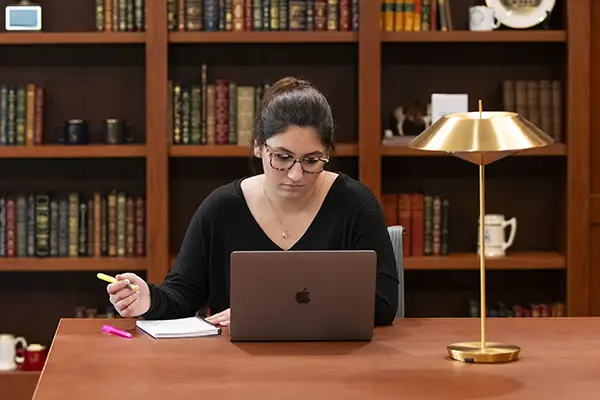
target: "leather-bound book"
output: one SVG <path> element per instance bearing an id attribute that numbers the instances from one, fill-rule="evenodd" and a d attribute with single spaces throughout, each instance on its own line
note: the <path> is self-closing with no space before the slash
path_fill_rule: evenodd
<path id="1" fill-rule="evenodd" d="M 539 81 L 534 80 L 530 80 L 526 82 L 526 89 L 527 107 L 529 118 L 528 116 L 529 121 L 538 127 L 541 125 L 540 120 L 540 92 Z"/>
<path id="2" fill-rule="evenodd" d="M 292 31 L 306 31 L 306 0 L 289 0 L 289 18 L 288 16 L 289 30 Z"/>
<path id="3" fill-rule="evenodd" d="M 50 196 L 46 194 L 37 194 L 35 197 L 35 255 L 39 257 L 48 257 L 50 254 Z"/>
<path id="4" fill-rule="evenodd" d="M 432 247 L 433 245 L 432 254 L 435 255 L 441 255 L 441 231 L 442 209 L 442 197 L 437 195 L 433 197 L 433 204 L 432 227 Z"/>
<path id="5" fill-rule="evenodd" d="M 134 31 L 135 21 L 135 8 L 134 1 L 136 0 L 126 0 L 126 31 L 130 32 Z"/>
<path id="6" fill-rule="evenodd" d="M 219 0 L 204 0 L 204 23 L 205 31 L 219 31 Z"/>
<path id="7" fill-rule="evenodd" d="M 104 11 L 105 4 L 105 0 L 95 0 L 95 22 L 96 30 L 99 31 L 104 31 L 105 29 L 105 9 Z"/>
<path id="8" fill-rule="evenodd" d="M 173 144 L 182 144 L 183 142 L 182 131 L 183 127 L 182 116 L 182 86 L 176 83 L 173 87 L 172 112 L 173 118 Z"/>
<path id="9" fill-rule="evenodd" d="M 8 86 L 8 110 L 7 114 L 8 118 L 7 123 L 7 145 L 15 145 L 17 142 L 17 125 L 16 120 L 17 112 L 16 101 L 17 95 L 15 86 Z"/>
<path id="10" fill-rule="evenodd" d="M 225 8 L 224 14 L 225 22 L 225 26 L 224 30 L 229 32 L 233 31 L 233 0 L 224 0 L 225 2 L 224 6 Z"/>
<path id="11" fill-rule="evenodd" d="M 6 205 L 4 196 L 0 196 L 0 257 L 6 257 Z"/>
<path id="12" fill-rule="evenodd" d="M 289 15 L 288 10 L 288 0 L 279 0 L 279 5 L 278 16 L 279 20 L 278 23 L 278 27 L 280 31 L 287 31 L 289 23 L 288 19 Z M 307 0 L 307 2 L 309 1 L 313 1 L 311 0 Z"/>
<path id="13" fill-rule="evenodd" d="M 351 31 L 351 0 L 339 0 L 339 21 L 338 25 L 340 31 Z"/>
<path id="14" fill-rule="evenodd" d="M 244 30 L 247 31 L 252 31 L 254 28 L 254 9 L 253 0 L 243 0 L 243 4 L 244 26 Z"/>
<path id="15" fill-rule="evenodd" d="M 262 30 L 267 31 L 271 30 L 270 23 L 270 15 L 271 7 L 270 9 L 271 0 L 255 0 L 257 1 L 261 1 L 262 5 Z"/>
<path id="16" fill-rule="evenodd" d="M 139 196 L 135 201 L 135 255 L 138 257 L 142 257 L 146 255 L 146 243 L 145 214 L 145 200 Z"/>
<path id="17" fill-rule="evenodd" d="M 327 30 L 327 0 L 314 0 L 314 8 L 313 12 L 314 16 L 314 30 L 319 31 L 323 31 Z"/>
<path id="18" fill-rule="evenodd" d="M 335 31 L 339 30 L 339 15 L 340 17 L 339 8 L 339 0 L 327 0 L 327 30 L 331 31 Z"/>
<path id="19" fill-rule="evenodd" d="M 34 84 L 26 84 L 26 121 L 25 125 L 26 133 L 26 144 L 30 145 L 34 143 L 35 119 L 35 107 L 36 85 Z"/>
<path id="20" fill-rule="evenodd" d="M 16 200 L 16 245 L 17 257 L 27 257 L 27 203 L 25 195 L 17 195 Z"/>
<path id="21" fill-rule="evenodd" d="M 207 84 L 207 98 L 206 102 L 207 104 L 207 144 L 211 145 L 215 144 L 215 127 L 216 123 L 215 118 L 216 118 L 215 111 L 215 84 Z"/>
<path id="22" fill-rule="evenodd" d="M 232 31 L 237 31 L 252 30 L 250 29 L 246 29 L 246 24 L 247 20 L 245 17 L 245 9 L 246 5 L 245 0 L 232 0 L 232 5 L 233 9 L 232 16 Z"/>
<path id="23" fill-rule="evenodd" d="M 225 79 L 217 79 L 215 83 L 215 144 L 221 145 L 228 144 L 229 132 L 229 80 Z"/>
<path id="24" fill-rule="evenodd" d="M 100 255 L 104 257 L 109 256 L 109 252 L 108 225 L 108 219 L 109 215 L 108 208 L 108 196 L 101 196 L 100 223 Z"/>
<path id="25" fill-rule="evenodd" d="M 246 0 L 246 2 L 252 3 L 252 18 L 253 30 L 256 31 L 262 31 L 263 29 L 262 18 L 262 1 L 260 0 Z"/>
<path id="26" fill-rule="evenodd" d="M 26 198 L 26 209 L 27 243 L 27 257 L 34 257 L 36 254 L 36 200 L 34 194 L 28 194 Z"/>
<path id="27" fill-rule="evenodd" d="M 190 143 L 196 145 L 201 145 L 202 125 L 202 92 L 201 85 L 192 85 L 191 90 L 191 102 L 190 123 L 191 135 L 190 139 Z"/>
<path id="28" fill-rule="evenodd" d="M 133 197 L 127 195 L 126 200 L 126 214 L 125 219 L 126 231 L 125 236 L 126 240 L 125 255 L 132 258 L 135 254 L 135 201 Z"/>
<path id="29" fill-rule="evenodd" d="M 41 145 L 43 140 L 43 134 L 44 112 L 44 89 L 38 86 L 35 91 L 34 112 L 34 118 L 33 141 L 33 145 Z"/>
<path id="30" fill-rule="evenodd" d="M 178 31 L 185 31 L 186 23 L 186 0 L 177 0 L 177 27 Z"/>
<path id="31" fill-rule="evenodd" d="M 351 21 L 352 31 L 357 31 L 359 28 L 359 0 L 352 0 L 351 7 Z M 438 0 L 432 0 L 434 3 Z"/>
<path id="32" fill-rule="evenodd" d="M 552 119 L 553 119 L 552 112 L 553 114 L 552 105 L 552 85 L 550 80 L 543 80 L 539 82 L 539 89 L 540 93 L 539 95 L 540 105 L 539 109 L 540 113 L 540 129 L 553 138 L 554 136 Z"/>
<path id="33" fill-rule="evenodd" d="M 69 209 L 68 218 L 68 241 L 69 257 L 77 257 L 79 254 L 79 219 L 80 215 L 79 204 L 79 193 L 69 193 L 68 198 L 68 211 Z"/>
<path id="34" fill-rule="evenodd" d="M 177 29 L 177 0 L 166 0 L 167 2 L 167 27 L 169 31 L 176 31 Z"/>
<path id="35" fill-rule="evenodd" d="M 191 136 L 191 128 L 190 124 L 191 116 L 191 110 L 190 87 L 181 87 L 181 116 L 180 114 L 181 121 L 181 140 L 182 144 L 190 144 Z"/>
<path id="36" fill-rule="evenodd" d="M 118 31 L 122 32 L 126 32 L 127 30 L 127 1 L 129 0 L 118 0 Z"/>
<path id="37" fill-rule="evenodd" d="M 86 242 L 86 255 L 90 257 L 94 257 L 95 235 L 95 212 L 96 214 L 95 206 L 95 202 L 94 198 L 90 198 L 87 202 L 87 220 L 86 231 L 87 235 Z"/>
<path id="38" fill-rule="evenodd" d="M 306 19 L 306 30 L 309 31 L 314 31 L 315 29 L 315 11 L 314 6 L 315 8 L 314 0 L 306 0 L 306 13 L 305 11 Z"/>
<path id="39" fill-rule="evenodd" d="M 101 231 L 102 221 L 101 217 L 102 207 L 102 196 L 99 192 L 95 192 L 93 202 L 93 218 L 94 222 L 93 231 L 94 238 L 93 239 L 93 256 L 98 257 L 102 255 L 101 250 Z"/>
<path id="40" fill-rule="evenodd" d="M 218 30 L 221 31 L 226 31 L 226 26 L 227 4 L 226 4 L 228 0 L 219 0 L 218 3 Z"/>
<path id="41" fill-rule="evenodd" d="M 241 146 L 249 146 L 251 142 L 252 138 L 255 113 L 255 87 L 251 86 L 239 85 L 237 91 L 237 144 Z"/>
<path id="42" fill-rule="evenodd" d="M 207 65 L 203 63 L 201 70 L 201 84 L 202 94 L 201 92 L 202 100 L 202 117 L 201 144 L 208 144 L 208 131 L 207 127 L 208 121 L 208 113 L 207 88 L 208 84 L 207 79 Z"/>
<path id="43" fill-rule="evenodd" d="M 446 198 L 442 198 L 442 211 L 441 234 L 441 255 L 448 255 L 450 251 L 449 246 L 449 241 L 450 229 L 449 224 L 450 214 L 449 216 L 450 210 L 450 200 Z"/>
<path id="44" fill-rule="evenodd" d="M 280 5 L 279 7 L 280 2 L 284 2 L 287 0 L 270 0 L 270 7 L 269 24 L 270 30 L 275 31 L 280 30 L 279 25 L 279 17 Z"/>
<path id="45" fill-rule="evenodd" d="M 232 81 L 229 82 L 228 101 L 229 110 L 228 127 L 228 144 L 237 144 L 237 83 Z"/>
<path id="46" fill-rule="evenodd" d="M 144 26 L 145 26 L 145 0 L 134 0 L 134 30 L 140 32 L 145 30 Z"/>
<path id="47" fill-rule="evenodd" d="M 117 248 L 117 256 L 121 257 L 125 256 L 126 252 L 126 194 L 120 191 L 117 195 L 117 217 L 116 226 Z"/>
<path id="48" fill-rule="evenodd" d="M 69 256 L 69 203 L 68 198 L 61 197 L 58 202 L 58 209 L 59 213 L 58 220 L 58 257 L 65 257 Z"/>
<path id="49" fill-rule="evenodd" d="M 78 229 L 78 256 L 83 257 L 87 256 L 87 237 L 88 239 L 87 231 L 88 209 L 87 200 L 80 198 L 79 203 Z"/>
<path id="50" fill-rule="evenodd" d="M 113 31 L 113 20 L 112 16 L 113 12 L 113 0 L 104 0 L 104 31 L 108 32 Z"/>
<path id="51" fill-rule="evenodd" d="M 6 257 L 16 257 L 17 253 L 16 251 L 17 247 L 16 222 L 16 203 L 15 198 L 11 196 L 7 196 L 5 199 L 5 209 L 6 231 L 5 237 L 6 243 Z"/>
<path id="52" fill-rule="evenodd" d="M 429 195 L 425 195 L 424 198 L 423 211 L 424 215 L 423 250 L 423 255 L 433 255 L 433 196 Z"/>
<path id="53" fill-rule="evenodd" d="M 203 29 L 203 25 L 202 0 L 186 0 L 186 11 L 185 22 L 187 31 L 200 31 Z"/>
<path id="54" fill-rule="evenodd" d="M 16 145 L 26 145 L 26 124 L 27 102 L 26 86 L 22 85 L 18 85 L 16 91 L 16 114 L 15 118 L 16 128 Z"/>
<path id="55" fill-rule="evenodd" d="M 560 81 L 554 80 L 552 83 L 552 104 L 553 126 L 552 130 L 554 138 L 558 143 L 563 141 L 563 96 L 562 85 Z"/>
<path id="56" fill-rule="evenodd" d="M 51 257 L 58 257 L 59 253 L 59 201 L 55 198 L 51 198 L 49 208 L 50 221 L 49 226 L 50 226 L 49 241 L 49 249 Z"/>
<path id="57" fill-rule="evenodd" d="M 0 85 L 0 146 L 4 146 L 8 144 L 8 85 Z"/>
<path id="58" fill-rule="evenodd" d="M 108 204 L 107 208 L 108 212 L 107 224 L 108 226 L 107 230 L 108 238 L 108 256 L 113 257 L 117 256 L 117 194 L 115 191 L 111 191 L 107 196 Z"/>

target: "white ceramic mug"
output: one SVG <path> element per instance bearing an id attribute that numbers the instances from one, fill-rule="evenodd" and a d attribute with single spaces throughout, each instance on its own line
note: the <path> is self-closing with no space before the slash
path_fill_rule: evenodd
<path id="1" fill-rule="evenodd" d="M 17 346 L 19 343 L 24 350 L 27 346 L 27 343 L 24 337 L 16 337 L 12 334 L 0 334 L 0 370 L 5 371 L 17 369 L 17 363 L 22 364 L 24 360 L 23 355 L 17 355 Z"/>
<path id="2" fill-rule="evenodd" d="M 469 8 L 469 29 L 472 31 L 491 31 L 497 29 L 501 23 L 497 19 L 492 8 L 485 6 L 473 6 Z"/>
<path id="3" fill-rule="evenodd" d="M 486 214 L 484 219 L 485 223 L 485 253 L 486 257 L 500 257 L 506 255 L 506 250 L 512 245 L 515 238 L 517 226 L 516 217 L 506 220 L 504 215 L 498 214 Z M 511 226 L 510 234 L 507 241 L 505 238 L 506 227 Z M 477 251 L 479 255 L 479 245 L 480 241 L 479 234 L 479 226 L 478 228 L 478 249 Z"/>

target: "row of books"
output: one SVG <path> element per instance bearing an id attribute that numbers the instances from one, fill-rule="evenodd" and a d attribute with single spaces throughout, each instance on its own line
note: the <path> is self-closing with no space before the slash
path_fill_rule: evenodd
<path id="1" fill-rule="evenodd" d="M 558 142 L 563 142 L 563 121 L 562 117 L 563 93 L 561 81 L 557 80 L 504 80 L 502 84 L 503 108 L 505 111 L 516 112 L 531 122 Z"/>
<path id="2" fill-rule="evenodd" d="M 121 318 L 120 314 L 116 310 L 112 304 L 107 306 L 103 310 L 103 312 L 99 312 L 99 309 L 96 307 L 87 306 L 83 305 L 79 305 L 75 307 L 75 313 L 74 318 Z M 101 281 L 99 284 L 104 285 Z"/>
<path id="3" fill-rule="evenodd" d="M 97 31 L 114 32 L 123 32 L 146 31 L 146 5 L 147 0 L 95 0 L 95 25 Z"/>
<path id="4" fill-rule="evenodd" d="M 526 306 L 522 306 L 518 304 L 507 306 L 503 301 L 486 308 L 487 310 L 486 317 L 499 318 L 506 317 L 510 318 L 515 317 L 541 317 L 545 318 L 552 317 L 565 317 L 565 306 L 563 302 L 540 303 L 533 303 Z M 477 300 L 469 300 L 470 306 L 470 317 L 480 317 L 480 302 Z"/>
<path id="5" fill-rule="evenodd" d="M 263 94 L 270 85 L 242 85 L 232 80 L 224 78 L 217 79 L 212 83 L 208 83 L 206 75 L 206 65 L 203 64 L 200 83 L 190 85 L 183 85 L 170 80 L 168 84 L 169 101 L 168 110 L 168 123 L 172 128 L 172 144 L 211 145 L 220 145 L 235 144 L 243 146 L 249 146 L 252 139 L 255 114 Z"/>
<path id="6" fill-rule="evenodd" d="M 358 0 L 167 0 L 167 23 L 169 31 L 223 31 L 227 32 L 236 31 L 357 31 L 359 24 L 359 13 Z"/>
<path id="7" fill-rule="evenodd" d="M 63 195 L 54 195 L 46 193 L 12 194 L 0 195 L 0 257 L 134 257 L 146 256 L 145 198 L 128 195 L 124 192 L 114 190 L 104 194 L 96 192 L 89 196 L 74 192 Z"/>
<path id="8" fill-rule="evenodd" d="M 452 31 L 453 27 L 450 9 L 450 0 L 381 0 L 381 10 L 380 27 L 382 31 L 389 32 L 414 31 Z"/>
<path id="9" fill-rule="evenodd" d="M 404 256 L 435 256 L 446 255 L 450 254 L 449 243 L 449 217 L 450 203 L 449 199 L 439 195 L 435 195 L 419 193 L 409 193 L 393 194 L 387 193 L 382 195 L 382 206 L 387 226 L 402 225 L 405 230 L 402 246 Z"/>
<path id="10" fill-rule="evenodd" d="M 0 84 L 0 146 L 15 145 L 38 145 L 42 143 L 43 127 L 44 89 L 32 83 L 11 85 L 5 84 Z"/>

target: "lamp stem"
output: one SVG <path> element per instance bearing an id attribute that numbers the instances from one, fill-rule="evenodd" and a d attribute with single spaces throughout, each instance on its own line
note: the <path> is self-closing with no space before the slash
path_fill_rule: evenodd
<path id="1" fill-rule="evenodd" d="M 485 329 L 487 309 L 486 305 L 485 270 L 485 203 L 484 174 L 484 166 L 483 162 L 479 167 L 480 203 L 480 221 L 479 225 L 480 229 L 479 235 L 480 239 L 480 308 L 481 334 L 481 349 L 483 352 L 486 348 L 486 342 Z"/>

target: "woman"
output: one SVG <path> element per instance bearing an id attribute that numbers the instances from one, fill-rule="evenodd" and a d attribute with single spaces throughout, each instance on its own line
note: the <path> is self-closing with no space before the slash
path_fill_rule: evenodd
<path id="1" fill-rule="evenodd" d="M 334 125 L 330 107 L 325 97 L 310 83 L 292 78 L 283 78 L 274 84 L 265 94 L 257 114 L 253 145 L 254 156 L 262 160 L 263 174 L 242 178 L 214 190 L 201 204 L 191 220 L 175 263 L 162 284 L 148 284 L 131 272 L 116 276 L 119 281 L 106 286 L 111 302 L 122 316 L 161 319 L 189 317 L 206 307 L 213 313 L 206 320 L 224 326 L 229 325 L 229 257 L 233 250 L 302 250 L 372 249 L 377 252 L 377 264 L 375 325 L 388 325 L 392 323 L 398 307 L 398 276 L 392 247 L 380 205 L 368 188 L 344 174 L 325 170 L 334 146 Z M 128 288 L 128 282 L 138 286 L 135 292 Z"/>

